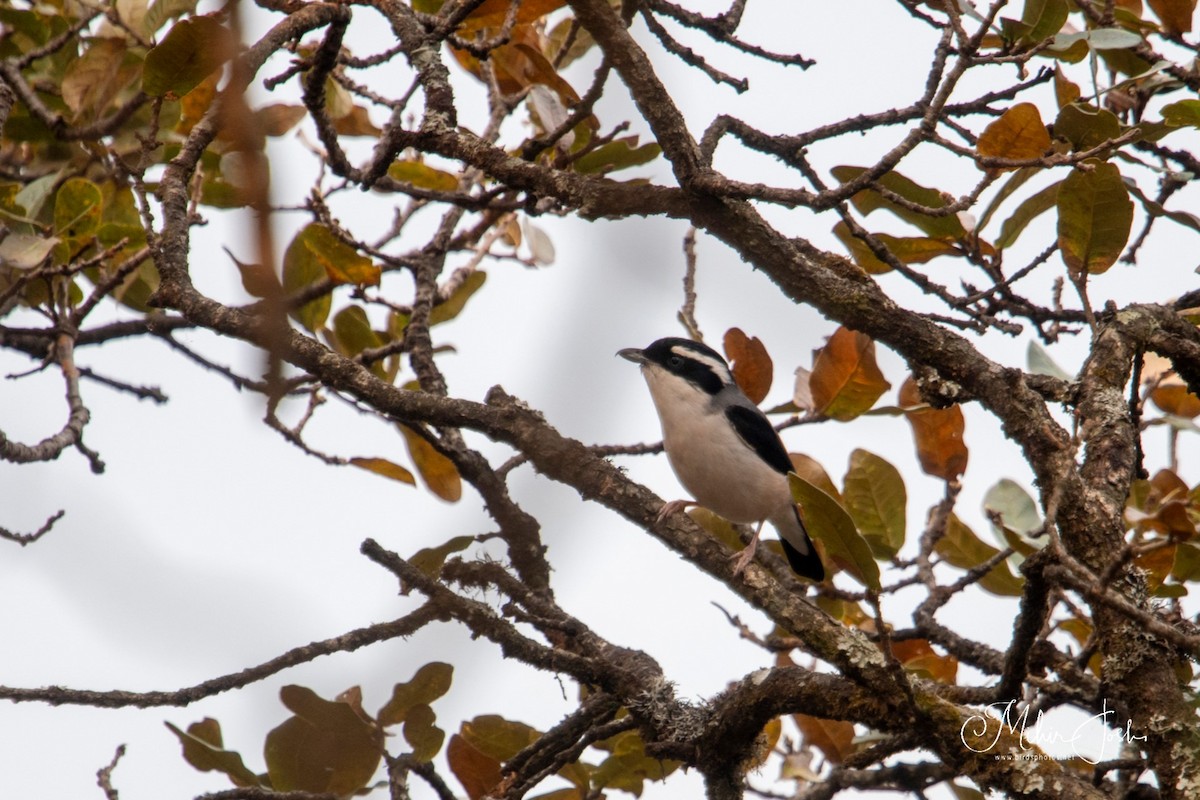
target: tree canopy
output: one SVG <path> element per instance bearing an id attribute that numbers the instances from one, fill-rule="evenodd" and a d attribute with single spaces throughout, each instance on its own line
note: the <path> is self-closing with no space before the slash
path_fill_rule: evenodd
<path id="1" fill-rule="evenodd" d="M 864 788 L 977 799 L 984 790 L 1022 798 L 1196 797 L 1200 792 L 1196 609 L 1189 593 L 1200 576 L 1200 486 L 1187 478 L 1200 408 L 1200 291 L 1188 291 L 1200 221 L 1195 0 L 879 0 L 840 4 L 832 20 L 805 4 L 740 0 L 720 5 L 659 0 L 229 0 L 45 0 L 0 6 L 0 346 L 15 381 L 34 384 L 62 423 L 24 437 L 33 408 L 0 404 L 0 457 L 10 470 L 58 460 L 105 472 L 105 454 L 88 444 L 95 390 L 165 403 L 165 391 L 91 359 L 155 341 L 158 358 L 191 362 L 254 401 L 292 456 L 389 480 L 391 506 L 424 492 L 450 504 L 478 497 L 490 521 L 437 542 L 359 537 L 360 555 L 400 591 L 402 612 L 178 689 L 0 685 L 0 698 L 61 715 L 72 707 L 177 708 L 233 690 L 246 697 L 298 665 L 451 625 L 492 644 L 511 662 L 558 677 L 571 711 L 541 729 L 483 708 L 461 720 L 438 713 L 462 669 L 451 653 L 423 652 L 378 708 L 357 684 L 334 697 L 291 682 L 278 693 L 288 717 L 254 742 L 209 717 L 169 726 L 188 764 L 229 786 L 208 798 L 393 796 L 576 800 L 660 790 L 691 770 L 714 800 L 749 794 L 823 799 Z M 493 346 L 455 351 L 455 334 L 488 295 L 517 280 L 501 266 L 565 269 L 554 236 L 567 219 L 625 231 L 643 217 L 684 226 L 676 261 L 639 266 L 682 281 L 674 332 L 700 338 L 696 275 L 716 264 L 747 282 L 757 270 L 795 315 L 816 312 L 830 323 L 785 401 L 765 407 L 789 446 L 818 428 L 855 443 L 845 470 L 810 451 L 793 453 L 790 486 L 830 574 L 818 585 L 797 578 L 772 546 L 738 576 L 729 557 L 750 535 L 702 508 L 657 520 L 662 501 L 629 467 L 662 453 L 661 442 L 580 442 L 553 413 L 507 390 L 489 364 L 512 330 L 546 329 L 539 358 L 561 358 L 551 326 L 572 324 L 528 296 L 486 319 Z M 719 660 L 723 640 L 758 647 L 761 670 L 728 673 L 725 690 L 703 699 L 684 695 L 655 655 L 560 604 L 555 550 L 522 475 L 533 472 L 644 535 L 743 605 L 695 645 L 698 657 Z M 750 317 L 709 338 L 754 403 L 767 400 L 779 365 Z M 1042 715 L 1070 708 L 1120 744 L 1102 759 L 1053 757 L 1035 730 Z M 71 516 L 72 490 L 67 484 L 28 530 L 29 499 L 4 495 L 0 534 L 12 547 L 41 548 Z M 393 446 L 363 453 L 312 432 L 335 406 L 350 410 Z M 1030 487 L 997 472 L 997 455 L 967 447 L 967 419 L 1002 436 L 1027 467 Z M 572 359 L 609 359 L 632 322 L 614 309 L 614 326 Z M 877 453 L 867 425 L 881 419 L 910 432 L 906 453 Z M 462 394 L 448 378 L 448 360 L 497 384 L 481 398 Z M 856 71 L 825 71 L 809 54 L 822 41 L 849 52 Z M 894 24 L 887 53 L 856 49 L 861 31 Z M 98 773 L 99 792 L 118 797 L 120 750 Z M 230 364 L 199 334 L 216 334 L 252 356 Z M 985 487 L 982 516 L 958 502 L 966 480 Z M 162 445 L 163 469 L 185 469 L 186 455 Z M 910 84 L 882 98 L 871 86 L 898 75 Z M 974 624 L 946 618 L 951 602 L 973 608 Z M 638 285 L 612 285 L 613 297 L 634 298 Z"/>

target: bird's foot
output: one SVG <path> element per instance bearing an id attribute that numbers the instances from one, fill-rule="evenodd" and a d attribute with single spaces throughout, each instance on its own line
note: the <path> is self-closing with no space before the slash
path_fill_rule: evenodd
<path id="1" fill-rule="evenodd" d="M 755 557 L 762 527 L 761 522 L 751 540 L 746 547 L 737 553 L 731 555 L 730 560 L 734 562 L 732 573 L 735 577 L 740 576 Z"/>
<path id="2" fill-rule="evenodd" d="M 674 500 L 664 504 L 660 510 L 656 518 L 656 524 L 661 524 L 666 518 L 679 511 L 681 511 L 689 507 L 698 505 L 695 501 L 685 500 Z"/>

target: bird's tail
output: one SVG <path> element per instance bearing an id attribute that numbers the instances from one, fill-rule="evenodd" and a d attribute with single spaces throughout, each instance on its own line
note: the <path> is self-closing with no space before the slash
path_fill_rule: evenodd
<path id="1" fill-rule="evenodd" d="M 796 573 L 817 582 L 823 581 L 825 574 L 824 566 L 809 535 L 799 515 L 798 506 L 790 504 L 787 510 L 770 519 L 778 533 L 783 549 L 789 563 Z"/>

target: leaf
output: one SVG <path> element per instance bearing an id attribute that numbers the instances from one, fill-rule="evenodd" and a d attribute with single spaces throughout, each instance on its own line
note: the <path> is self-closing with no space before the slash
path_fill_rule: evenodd
<path id="1" fill-rule="evenodd" d="M 322 224 L 312 223 L 304 228 L 299 237 L 301 242 L 324 269 L 329 278 L 338 283 L 372 286 L 380 285 L 381 269 L 373 263 L 371 259 L 358 253 L 356 249 L 337 238 L 330 228 Z"/>
<path id="2" fill-rule="evenodd" d="M 420 667 L 409 681 L 395 684 L 391 697 L 375 717 L 381 726 L 388 727 L 405 721 L 411 709 L 417 706 L 428 706 L 448 692 L 453 680 L 453 666 L 443 662 L 430 662 Z"/>
<path id="3" fill-rule="evenodd" d="M 530 221 L 526 216 L 521 219 L 521 229 L 532 260 L 538 265 L 549 265 L 555 261 L 556 255 L 554 245 L 548 234 Z"/>
<path id="4" fill-rule="evenodd" d="M 646 754 L 644 742 L 637 730 L 622 733 L 595 745 L 600 749 L 607 750 L 612 754 L 598 765 L 592 775 L 592 781 L 597 789 L 608 788 L 622 790 L 639 797 L 647 780 L 661 781 L 680 766 L 680 762 L 655 758 Z"/>
<path id="5" fill-rule="evenodd" d="M 487 276 L 485 272 L 477 270 L 470 273 L 452 293 L 449 297 L 432 308 L 429 315 L 429 325 L 435 325 L 452 320 L 460 314 L 466 303 L 485 283 Z"/>
<path id="6" fill-rule="evenodd" d="M 1024 488 L 1011 479 L 1003 478 L 987 490 L 983 500 L 983 511 L 989 520 L 996 535 L 1015 549 L 1023 556 L 1027 556 L 1044 545 L 1046 539 L 1036 540 L 1033 535 L 1041 532 L 1043 525 L 1039 509 L 1035 501 Z"/>
<path id="7" fill-rule="evenodd" d="M 1180 34 L 1192 31 L 1192 21 L 1196 5 L 1196 0 L 1147 0 L 1148 5 L 1162 23 L 1164 28 L 1168 34 Z"/>
<path id="8" fill-rule="evenodd" d="M 218 720 L 207 718 L 190 725 L 185 733 L 170 722 L 165 722 L 166 727 L 175 734 L 182 744 L 184 758 L 192 766 L 200 772 L 217 771 L 226 774 L 236 787 L 262 786 L 262 780 L 246 767 L 241 756 L 237 752 L 224 749 L 220 726 Z"/>
<path id="9" fill-rule="evenodd" d="M 1028 371 L 1032 374 L 1049 376 L 1067 382 L 1071 381 L 1072 377 L 1056 363 L 1042 346 L 1034 340 L 1029 340 L 1026 357 Z"/>
<path id="10" fill-rule="evenodd" d="M 958 662 L 954 656 L 938 654 L 926 639 L 908 639 L 891 643 L 892 652 L 905 669 L 943 683 L 952 684 L 956 683 Z"/>
<path id="11" fill-rule="evenodd" d="M 1163 107 L 1161 112 L 1163 121 L 1169 125 L 1182 127 L 1183 126 L 1200 127 L 1200 100 L 1194 99 L 1187 99 L 1177 101 Z"/>
<path id="12" fill-rule="evenodd" d="M 444 171 L 429 166 L 421 161 L 413 160 L 399 160 L 392 163 L 388 168 L 387 173 L 394 180 L 420 188 L 445 192 L 454 192 L 458 190 L 459 177 Z"/>
<path id="13" fill-rule="evenodd" d="M 963 570 L 969 570 L 978 566 L 998 554 L 1000 550 L 981 541 L 955 514 L 951 513 L 947 521 L 945 535 L 940 538 L 935 545 L 935 551 L 948 563 Z M 1006 561 L 1000 561 L 980 579 L 979 586 L 991 593 L 1002 596 L 1020 596 L 1025 579 L 1012 574 Z"/>
<path id="14" fill-rule="evenodd" d="M 1117 167 L 1113 164 L 1090 160 L 1084 163 L 1092 169 L 1073 169 L 1063 182 L 1058 194 L 1058 243 L 1062 257 L 1068 268 L 1076 273 L 1101 274 L 1111 267 L 1119 257 L 1128 239 L 1133 219 L 1133 204 Z"/>
<path id="15" fill-rule="evenodd" d="M 502 776 L 500 759 L 486 755 L 459 734 L 453 734 L 450 739 L 446 751 L 447 762 L 451 770 L 465 790 L 469 800 L 478 800 L 486 795 L 500 783 Z"/>
<path id="16" fill-rule="evenodd" d="M 741 551 L 745 545 L 733 524 L 724 518 L 705 508 L 697 506 L 688 509 L 686 513 L 702 528 L 724 544 L 728 548 L 735 552 Z"/>
<path id="17" fill-rule="evenodd" d="M 869 410 L 890 385 L 879 370 L 875 358 L 875 344 L 868 336 L 840 326 L 817 355 L 809 381 L 816 413 L 841 421 L 848 421 Z"/>
<path id="18" fill-rule="evenodd" d="M 93 115 L 107 107 L 125 82 L 116 79 L 127 51 L 126 41 L 119 38 L 94 38 L 87 40 L 88 44 L 81 54 L 69 64 L 62 79 L 61 89 L 63 100 L 77 119 L 89 111 Z"/>
<path id="19" fill-rule="evenodd" d="M 50 254 L 53 249 L 61 240 L 57 237 L 46 237 L 10 232 L 0 244 L 0 264 L 17 269 L 31 269 L 41 264 Z"/>
<path id="20" fill-rule="evenodd" d="M 225 252 L 238 268 L 243 289 L 251 296 L 257 298 L 277 296 L 282 290 L 279 280 L 273 271 L 257 263 L 245 263 L 236 258 L 229 249 L 225 247 Z"/>
<path id="21" fill-rule="evenodd" d="M 152 96 L 163 96 L 169 93 L 182 98 L 234 54 L 232 33 L 211 16 L 197 16 L 181 20 L 173 26 L 162 41 L 147 53 L 143 73 L 143 91 Z"/>
<path id="22" fill-rule="evenodd" d="M 1079 86 L 1067 78 L 1060 65 L 1056 64 L 1055 68 L 1054 83 L 1056 103 L 1060 109 L 1078 100 L 1081 96 L 1081 91 Z"/>
<path id="23" fill-rule="evenodd" d="M 541 738 L 541 732 L 525 723 L 509 720 L 497 715 L 482 715 L 462 723 L 459 733 L 469 743 L 483 753 L 500 761 L 508 761 L 523 749 Z"/>
<path id="24" fill-rule="evenodd" d="M 283 257 L 283 278 L 282 283 L 285 293 L 292 294 L 327 277 L 324 267 L 305 242 L 306 231 L 315 226 L 315 222 L 298 233 L 289 244 Z M 332 299 L 328 292 L 296 308 L 289 310 L 289 315 L 309 331 L 314 332 L 323 328 L 331 307 Z"/>
<path id="25" fill-rule="evenodd" d="M 1036 106 L 1031 103 L 1019 103 L 1006 111 L 984 129 L 977 142 L 976 149 L 979 156 L 1011 159 L 1036 159 L 1045 154 L 1051 147 L 1050 136 Z"/>
<path id="26" fill-rule="evenodd" d="M 430 705 L 415 705 L 409 711 L 403 727 L 403 735 L 406 742 L 413 748 L 412 755 L 417 761 L 426 762 L 431 761 L 440 751 L 445 738 L 445 732 L 434 724 L 436 717 Z"/>
<path id="27" fill-rule="evenodd" d="M 299 791 L 349 794 L 365 787 L 382 761 L 383 733 L 361 713 L 356 692 L 343 693 L 344 699 L 333 701 L 323 699 L 310 689 L 294 685 L 283 686 L 280 692 L 282 703 L 295 714 L 267 734 L 264 751 L 272 788 L 276 791 Z"/>
<path id="28" fill-rule="evenodd" d="M 280 137 L 284 135 L 299 123 L 308 114 L 305 106 L 281 103 L 273 103 L 255 111 L 259 128 L 266 137 Z"/>
<path id="29" fill-rule="evenodd" d="M 404 467 L 382 458 L 376 457 L 353 457 L 348 460 L 349 464 L 399 482 L 415 485 L 416 481 L 412 472 Z"/>
<path id="30" fill-rule="evenodd" d="M 947 481 L 955 480 L 964 473 L 968 462 L 968 451 L 964 441 L 965 421 L 960 407 L 955 405 L 945 409 L 937 409 L 929 407 L 918 408 L 923 402 L 916 384 L 910 376 L 899 390 L 899 403 L 908 409 L 905 414 L 913 433 L 919 461 L 924 472 Z"/>
<path id="31" fill-rule="evenodd" d="M 1176 546 L 1175 558 L 1172 570 L 1172 575 L 1178 582 L 1191 582 L 1200 581 L 1200 548 L 1190 543 L 1181 543 Z"/>
<path id="32" fill-rule="evenodd" d="M 898 469 L 881 457 L 862 449 L 856 449 L 850 454 L 849 467 L 844 479 L 844 505 L 876 559 L 891 559 L 899 552 L 906 538 L 906 508 L 907 498 L 905 484 Z"/>
<path id="33" fill-rule="evenodd" d="M 1055 182 L 1023 200 L 1014 211 L 1012 215 L 1002 224 L 1000 234 L 994 245 L 999 249 L 1004 249 L 1015 243 L 1017 239 L 1033 219 L 1056 205 L 1060 182 Z"/>
<path id="34" fill-rule="evenodd" d="M 939 256 L 959 256 L 963 253 L 950 241 L 925 237 L 898 237 L 882 233 L 870 234 L 897 259 L 903 264 L 925 263 Z M 878 257 L 866 242 L 853 234 L 847 224 L 843 221 L 834 225 L 833 232 L 846 247 L 856 264 L 869 274 L 883 274 L 892 270 L 892 266 Z"/>
<path id="35" fill-rule="evenodd" d="M 804 744 L 814 747 L 832 764 L 841 764 L 853 753 L 854 725 L 848 721 L 833 720 L 798 713 L 791 715 L 803 737 Z"/>
<path id="36" fill-rule="evenodd" d="M 966 230 L 957 215 L 935 216 L 916 211 L 887 199 L 878 190 L 867 188 L 856 193 L 851 200 L 857 210 L 864 215 L 881 208 L 888 210 L 923 231 L 928 237 L 958 241 L 966 236 Z M 933 209 L 944 207 L 949 203 L 940 191 L 920 185 L 895 171 L 886 174 L 877 180 L 878 184 L 912 203 Z M 835 166 L 830 172 L 843 184 L 848 183 L 866 172 L 868 168 L 851 166 Z"/>
<path id="37" fill-rule="evenodd" d="M 1200 398 L 1188 390 L 1187 386 L 1179 382 L 1163 382 L 1150 392 L 1150 398 L 1154 405 L 1166 413 L 1187 419 L 1193 419 L 1200 415 Z"/>
<path id="38" fill-rule="evenodd" d="M 880 572 L 869 545 L 858 532 L 851 517 L 836 500 L 794 473 L 790 473 L 788 479 L 793 499 L 801 506 L 801 515 L 808 531 L 813 539 L 824 544 L 827 556 L 852 575 L 865 586 L 876 591 L 880 588 Z"/>
<path id="39" fill-rule="evenodd" d="M 652 142 L 638 146 L 638 136 L 631 136 L 617 139 L 602 145 L 573 161 L 573 167 L 576 172 L 587 174 L 603 174 L 648 163 L 658 157 L 662 151 L 659 144 Z"/>
<path id="40" fill-rule="evenodd" d="M 409 558 L 409 562 L 420 571 L 430 577 L 436 579 L 447 558 L 454 553 L 463 551 L 475 541 L 472 536 L 457 536 L 438 546 L 419 550 Z M 402 583 L 401 594 L 408 594 L 409 587 Z"/>
<path id="41" fill-rule="evenodd" d="M 1079 42 L 1084 42 L 1093 50 L 1097 51 L 1112 50 L 1119 50 L 1136 47 L 1144 42 L 1142 37 L 1136 33 L 1122 28 L 1096 28 L 1081 32 L 1063 33 L 1056 35 L 1049 49 L 1058 52 L 1066 51 Z"/>
<path id="42" fill-rule="evenodd" d="M 1075 151 L 1088 150 L 1121 136 L 1120 122 L 1116 115 L 1106 109 L 1099 109 L 1083 103 L 1072 103 L 1061 108 L 1058 116 L 1053 125 L 1053 132 L 1056 137 L 1067 140 Z"/>
<path id="43" fill-rule="evenodd" d="M 807 455 L 798 453 L 789 453 L 789 458 L 793 466 L 793 470 L 797 475 L 836 500 L 840 504 L 844 504 L 842 495 L 822 465 L 813 458 Z"/>
<path id="44" fill-rule="evenodd" d="M 1037 44 L 1057 34 L 1062 28 L 1068 17 L 1070 9 L 1066 0 L 1026 0 L 1022 14 L 1022 23 L 1029 28 L 1025 38 L 1029 44 Z"/>
<path id="45" fill-rule="evenodd" d="M 461 478 L 453 462 L 435 449 L 431 443 L 410 427 L 400 423 L 399 427 L 405 438 L 411 458 L 427 488 L 439 498 L 448 502 L 457 502 L 461 497 L 462 491 Z"/>
<path id="46" fill-rule="evenodd" d="M 723 340 L 723 347 L 730 364 L 735 382 L 755 405 L 759 405 L 769 392 L 773 377 L 773 363 L 763 343 L 756 337 L 750 338 L 739 328 L 735 327 L 726 331 Z"/>
<path id="47" fill-rule="evenodd" d="M 65 263 L 93 242 L 98 231 L 103 209 L 103 197 L 100 187 L 88 180 L 76 177 L 69 179 L 60 186 L 55 196 L 54 215 L 54 231 L 60 240 L 54 249 L 56 261 Z"/>
<path id="48" fill-rule="evenodd" d="M 460 25 L 459 30 L 468 33 L 485 28 L 499 28 L 504 24 L 512 4 L 511 0 L 484 0 Z M 516 25 L 522 25 L 535 21 L 564 6 L 567 0 L 520 0 L 516 13 Z"/>

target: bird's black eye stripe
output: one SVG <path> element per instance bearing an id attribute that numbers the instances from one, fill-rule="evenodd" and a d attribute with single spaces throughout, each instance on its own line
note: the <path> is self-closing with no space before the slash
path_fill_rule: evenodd
<path id="1" fill-rule="evenodd" d="M 666 370 L 688 380 L 706 393 L 715 395 L 733 381 L 723 358 L 715 351 L 703 344 L 679 338 L 659 339 L 644 350 L 643 355 L 648 361 L 659 365 Z"/>

